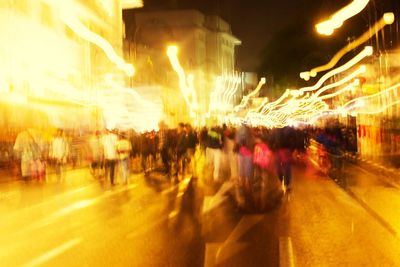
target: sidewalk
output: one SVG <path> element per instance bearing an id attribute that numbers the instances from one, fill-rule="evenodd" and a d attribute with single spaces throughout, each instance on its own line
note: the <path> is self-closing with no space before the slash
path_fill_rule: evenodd
<path id="1" fill-rule="evenodd" d="M 370 160 L 362 158 L 360 155 L 356 154 L 346 153 L 345 156 L 349 161 L 359 165 L 363 167 L 365 169 L 367 169 L 373 172 L 377 172 L 384 175 L 387 180 L 388 178 L 390 182 L 395 183 L 400 186 L 400 168 L 397 168 L 392 166 L 388 164 L 383 164 L 380 162 Z"/>
<path id="2" fill-rule="evenodd" d="M 369 209 L 371 214 L 378 217 L 379 220 L 391 231 L 398 237 L 400 237 L 400 186 L 397 173 L 393 174 L 383 172 L 373 171 L 364 164 L 347 164 L 344 175 L 347 176 L 348 183 L 345 189 L 347 191 L 362 205 Z"/>
<path id="3" fill-rule="evenodd" d="M 295 266 L 400 266 L 399 252 L 400 242 L 399 238 L 390 231 L 358 202 L 337 185 L 333 180 L 317 174 L 316 170 L 309 168 L 305 172 L 295 168 L 293 176 L 293 191 L 287 196 L 284 215 L 289 221 L 286 237 L 289 243 L 292 244 L 295 261 Z"/>

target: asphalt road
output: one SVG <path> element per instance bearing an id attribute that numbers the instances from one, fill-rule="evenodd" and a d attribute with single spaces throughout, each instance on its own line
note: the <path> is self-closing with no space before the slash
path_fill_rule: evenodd
<path id="1" fill-rule="evenodd" d="M 68 171 L 62 184 L 53 179 L 44 184 L 15 182 L 0 184 L 0 210 L 2 214 L 0 222 L 0 266 L 7 266 L 400 266 L 400 239 L 384 227 L 355 200 L 333 182 L 310 168 L 295 167 L 293 190 L 277 203 L 270 203 L 265 211 L 259 212 L 248 208 L 244 210 L 236 209 L 231 193 L 235 186 L 227 180 L 223 185 L 216 186 L 198 181 L 186 179 L 177 184 L 171 183 L 160 175 L 152 175 L 147 178 L 140 174 L 132 175 L 128 186 L 118 184 L 113 188 L 106 182 L 93 179 L 86 169 Z"/>

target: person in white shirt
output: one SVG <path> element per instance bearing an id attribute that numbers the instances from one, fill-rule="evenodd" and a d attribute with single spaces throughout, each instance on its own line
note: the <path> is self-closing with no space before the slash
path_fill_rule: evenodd
<path id="1" fill-rule="evenodd" d="M 89 144 L 91 152 L 91 169 L 93 176 L 97 177 L 100 173 L 100 172 L 103 168 L 103 158 L 104 150 L 102 142 L 100 136 L 100 131 L 96 131 L 94 135 L 91 136 L 89 140 Z"/>
<path id="2" fill-rule="evenodd" d="M 125 133 L 120 133 L 118 142 L 117 143 L 117 150 L 119 161 L 120 172 L 122 181 L 124 184 L 128 184 L 129 172 L 129 158 L 131 150 L 131 144 L 130 142 L 124 134 Z"/>
<path id="3" fill-rule="evenodd" d="M 117 149 L 117 143 L 118 139 L 117 135 L 112 132 L 113 131 L 109 131 L 103 136 L 102 141 L 104 149 L 104 156 L 105 162 L 106 178 L 109 174 L 111 184 L 114 185 L 115 170 L 115 166 L 118 158 Z"/>
<path id="4" fill-rule="evenodd" d="M 55 170 L 57 177 L 60 181 L 61 176 L 62 166 L 67 163 L 67 158 L 69 151 L 69 147 L 67 142 L 64 136 L 64 134 L 63 130 L 59 129 L 56 134 L 56 135 L 53 139 L 51 144 L 50 155 L 49 155 L 51 159 L 53 159 L 55 165 Z"/>

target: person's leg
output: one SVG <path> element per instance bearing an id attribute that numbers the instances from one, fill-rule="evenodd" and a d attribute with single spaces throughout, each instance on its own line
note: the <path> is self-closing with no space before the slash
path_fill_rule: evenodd
<path id="1" fill-rule="evenodd" d="M 62 180 L 61 179 L 61 162 L 58 160 L 56 160 L 55 165 L 55 171 L 58 181 Z"/>
<path id="2" fill-rule="evenodd" d="M 246 156 L 248 157 L 244 157 L 244 167 L 246 186 L 247 190 L 251 195 L 253 183 L 253 161 L 251 156 Z"/>
<path id="3" fill-rule="evenodd" d="M 193 148 L 189 148 L 187 151 L 187 158 L 186 156 L 188 167 L 188 173 L 192 175 L 192 176 L 196 176 L 195 173 L 195 160 L 194 156 L 195 150 Z"/>
<path id="4" fill-rule="evenodd" d="M 110 180 L 112 185 L 114 185 L 115 172 L 115 168 L 116 162 L 115 160 L 110 160 Z"/>
<path id="5" fill-rule="evenodd" d="M 141 155 L 141 164 L 142 170 L 145 174 L 146 172 L 146 165 L 147 165 L 146 163 L 147 159 L 147 155 L 143 153 Z"/>
<path id="6" fill-rule="evenodd" d="M 162 148 L 160 152 L 161 157 L 165 171 L 168 175 L 169 171 L 169 165 L 167 156 L 167 152 L 165 148 Z"/>
<path id="7" fill-rule="evenodd" d="M 127 184 L 128 182 L 128 163 L 127 159 L 123 159 L 125 160 L 122 160 L 118 163 L 120 164 L 121 178 L 123 184 Z"/>
<path id="8" fill-rule="evenodd" d="M 238 164 L 238 176 L 236 180 L 235 187 L 236 191 L 235 193 L 236 203 L 237 201 L 239 207 L 244 207 L 245 205 L 244 188 L 245 180 L 244 163 L 244 159 L 245 157 L 240 154 L 239 153 L 237 158 Z"/>
<path id="9" fill-rule="evenodd" d="M 126 177 L 125 182 L 127 185 L 129 182 L 130 174 L 130 170 L 129 159 L 126 159 L 124 160 L 125 164 L 124 162 L 125 166 L 125 173 Z"/>
<path id="10" fill-rule="evenodd" d="M 284 183 L 287 188 L 290 188 L 291 176 L 292 175 L 291 172 L 291 163 L 292 162 L 288 161 L 283 164 L 284 179 Z"/>
<path id="11" fill-rule="evenodd" d="M 275 164 L 277 175 L 280 181 L 282 182 L 283 180 L 283 176 L 282 161 L 279 153 L 277 151 L 275 154 Z"/>
<path id="12" fill-rule="evenodd" d="M 235 179 L 236 178 L 238 174 L 238 169 L 237 171 L 238 165 L 237 167 L 238 162 L 237 159 L 237 155 L 234 153 L 229 151 L 228 156 L 230 171 L 230 177 L 231 179 Z"/>
<path id="13" fill-rule="evenodd" d="M 214 181 L 220 182 L 219 172 L 221 160 L 221 150 L 219 149 L 214 149 L 214 174 L 213 172 Z"/>

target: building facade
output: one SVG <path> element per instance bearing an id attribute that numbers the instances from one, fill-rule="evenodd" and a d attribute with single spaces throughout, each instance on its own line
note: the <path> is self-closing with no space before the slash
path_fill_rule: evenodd
<path id="1" fill-rule="evenodd" d="M 188 110 L 184 103 L 183 98 L 179 99 L 179 82 L 176 74 L 171 67 L 166 54 L 167 45 L 176 45 L 179 49 L 178 55 L 180 63 L 187 74 L 193 74 L 196 93 L 198 98 L 199 106 L 199 114 L 206 114 L 209 106 L 211 92 L 215 87 L 216 78 L 224 74 L 233 74 L 235 70 L 235 47 L 241 44 L 240 40 L 233 35 L 229 24 L 219 17 L 215 16 L 207 16 L 196 10 L 168 10 L 166 11 L 141 11 L 135 12 L 135 27 L 128 27 L 126 50 L 125 54 L 129 61 L 133 60 L 138 69 L 138 74 L 134 79 L 136 83 L 151 82 L 158 82 L 165 86 L 167 92 L 164 100 L 168 107 L 164 114 L 174 116 L 170 120 L 174 124 L 178 121 L 188 121 L 192 119 L 187 115 Z M 198 119 L 204 121 L 204 117 Z"/>
<path id="2" fill-rule="evenodd" d="M 63 1 L 41 0 L 2 0 L 0 4 L 0 33 L 2 40 L 0 47 L 0 105 L 4 112 L 0 116 L 0 123 L 12 127 L 23 127 L 36 126 L 47 127 L 51 125 L 58 127 L 79 127 L 83 126 L 94 127 L 93 123 L 102 123 L 94 107 L 96 101 L 88 96 L 96 95 L 97 90 L 106 89 L 104 85 L 104 76 L 112 72 L 119 76 L 123 71 L 116 64 L 123 57 L 122 48 L 123 33 L 122 10 L 121 1 L 111 0 L 79 0 Z M 13 112 L 14 108 L 21 112 Z"/>
<path id="3" fill-rule="evenodd" d="M 400 105 L 399 101 L 400 89 L 400 51 L 396 50 L 385 52 L 364 60 L 363 64 L 367 67 L 365 73 L 357 77 L 360 82 L 354 89 L 338 96 L 331 100 L 330 106 L 335 107 L 339 107 L 352 100 L 357 98 L 364 97 L 358 108 L 361 112 L 357 113 L 350 112 L 346 115 L 338 116 L 337 121 L 342 124 L 354 129 L 357 136 L 357 151 L 361 157 L 388 164 L 399 166 L 400 152 Z M 338 80 L 351 73 L 354 69 L 346 72 L 334 79 Z"/>

